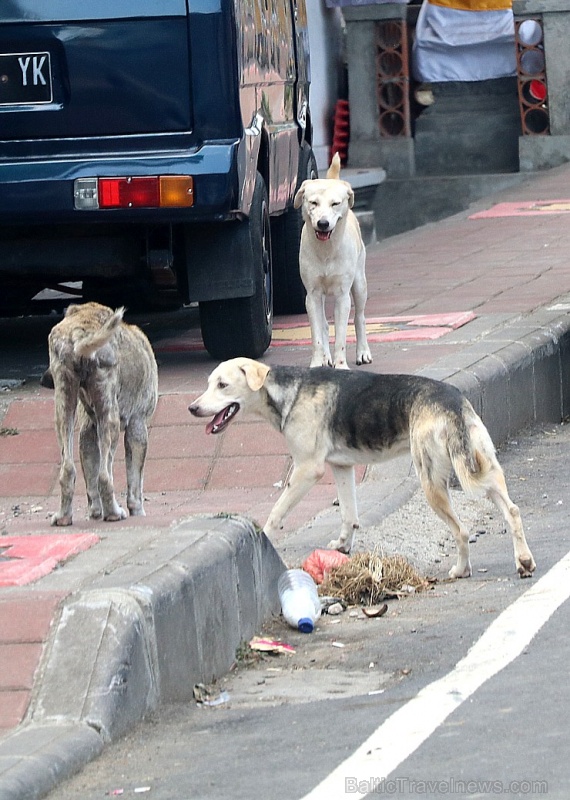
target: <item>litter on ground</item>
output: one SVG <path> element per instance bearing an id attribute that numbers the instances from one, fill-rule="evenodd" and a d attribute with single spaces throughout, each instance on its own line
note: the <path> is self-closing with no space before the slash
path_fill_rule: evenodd
<path id="1" fill-rule="evenodd" d="M 215 687 L 207 686 L 201 683 L 193 685 L 193 694 L 197 704 L 206 707 L 215 707 L 229 702 L 230 698 L 228 692 L 224 691 L 218 691 Z"/>
<path id="2" fill-rule="evenodd" d="M 397 555 L 384 557 L 379 553 L 374 551 L 354 554 L 346 561 L 328 571 L 323 582 L 319 588 L 320 593 L 342 599 L 349 605 L 375 606 L 387 598 L 404 596 L 427 589 L 430 585 L 403 556 Z"/>
<path id="3" fill-rule="evenodd" d="M 290 654 L 294 654 L 295 650 L 292 646 L 282 642 L 279 640 L 274 640 L 264 639 L 260 637 L 253 637 L 249 643 L 249 647 L 253 650 L 279 654 L 283 653 Z"/>

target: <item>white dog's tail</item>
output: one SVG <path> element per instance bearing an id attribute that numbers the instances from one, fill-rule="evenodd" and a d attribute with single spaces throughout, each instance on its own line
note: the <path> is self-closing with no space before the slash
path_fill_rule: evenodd
<path id="1" fill-rule="evenodd" d="M 125 309 L 126 308 L 122 307 L 115 310 L 113 314 L 103 323 L 99 329 L 89 332 L 81 331 L 81 337 L 76 340 L 74 344 L 74 355 L 77 357 L 90 358 L 99 350 L 109 342 L 122 322 Z"/>
<path id="2" fill-rule="evenodd" d="M 336 152 L 332 159 L 326 175 L 327 179 L 334 179 L 338 180 L 340 177 L 341 163 L 340 156 L 338 152 Z"/>

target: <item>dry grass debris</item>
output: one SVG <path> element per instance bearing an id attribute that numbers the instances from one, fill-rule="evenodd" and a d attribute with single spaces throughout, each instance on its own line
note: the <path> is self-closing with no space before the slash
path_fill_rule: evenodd
<path id="1" fill-rule="evenodd" d="M 386 598 L 404 596 L 427 589 L 430 585 L 429 581 L 420 575 L 414 567 L 401 555 L 383 556 L 377 551 L 354 554 L 347 562 L 330 570 L 318 591 L 322 595 L 342 598 L 348 605 L 373 606 Z"/>

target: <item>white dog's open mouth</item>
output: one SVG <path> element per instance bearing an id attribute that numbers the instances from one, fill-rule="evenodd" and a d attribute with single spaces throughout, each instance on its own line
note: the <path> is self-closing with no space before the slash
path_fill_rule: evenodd
<path id="1" fill-rule="evenodd" d="M 238 412 L 240 408 L 239 403 L 232 403 L 217 414 L 214 417 L 206 426 L 206 434 L 216 434 L 223 431 Z"/>
<path id="2" fill-rule="evenodd" d="M 326 241 L 330 238 L 332 231 L 324 231 L 316 230 L 315 232 L 316 236 L 319 241 Z"/>

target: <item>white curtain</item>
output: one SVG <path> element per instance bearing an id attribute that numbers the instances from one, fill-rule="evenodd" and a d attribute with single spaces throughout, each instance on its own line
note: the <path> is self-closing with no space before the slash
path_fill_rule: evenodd
<path id="1" fill-rule="evenodd" d="M 413 70 L 415 79 L 423 83 L 454 81 L 478 81 L 516 75 L 516 62 L 513 13 L 511 8 L 495 10 L 466 10 L 433 4 L 427 0 L 423 0 L 416 27 L 416 36 L 413 49 Z M 458 1 L 457 5 L 466 5 Z M 472 0 L 471 5 L 477 5 Z"/>

